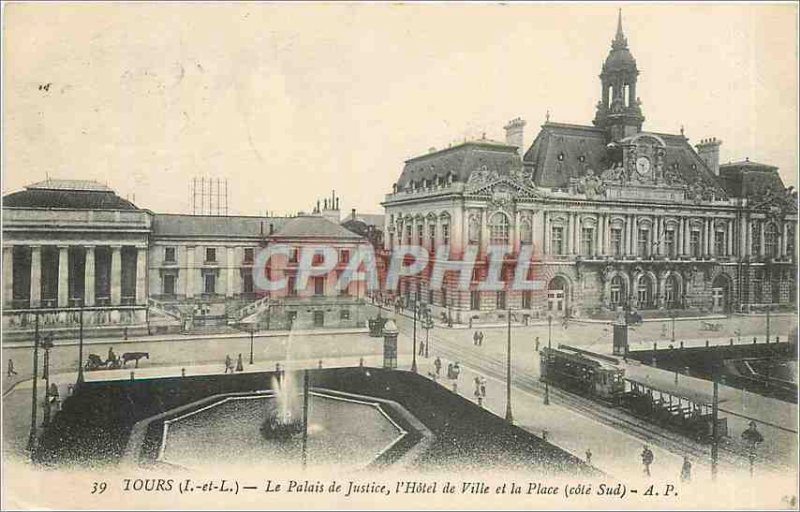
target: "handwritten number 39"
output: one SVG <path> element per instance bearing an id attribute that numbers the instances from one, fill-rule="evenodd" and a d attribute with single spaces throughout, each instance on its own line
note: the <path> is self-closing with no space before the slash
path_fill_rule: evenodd
<path id="1" fill-rule="evenodd" d="M 91 493 L 92 494 L 100 494 L 104 493 L 107 488 L 107 482 L 93 482 L 93 487 Z"/>

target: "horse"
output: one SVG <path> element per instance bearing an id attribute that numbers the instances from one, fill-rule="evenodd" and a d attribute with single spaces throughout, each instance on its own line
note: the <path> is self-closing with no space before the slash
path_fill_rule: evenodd
<path id="1" fill-rule="evenodd" d="M 135 361 L 135 368 L 138 368 L 138 363 L 141 358 L 149 359 L 149 352 L 131 352 L 129 353 L 123 353 L 122 358 L 123 366 L 126 366 L 127 362 L 131 360 Z"/>

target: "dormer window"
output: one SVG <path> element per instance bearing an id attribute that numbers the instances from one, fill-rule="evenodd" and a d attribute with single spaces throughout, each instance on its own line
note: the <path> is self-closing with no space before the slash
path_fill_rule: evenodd
<path id="1" fill-rule="evenodd" d="M 580 155 L 578 159 L 581 163 L 585 162 L 586 159 L 584 155 Z"/>
<path id="2" fill-rule="evenodd" d="M 696 170 L 697 168 L 697 166 L 694 162 L 691 167 L 693 169 L 691 170 Z"/>
<path id="3" fill-rule="evenodd" d="M 564 160 L 564 153 L 563 152 L 559 153 L 557 157 L 559 162 Z"/>

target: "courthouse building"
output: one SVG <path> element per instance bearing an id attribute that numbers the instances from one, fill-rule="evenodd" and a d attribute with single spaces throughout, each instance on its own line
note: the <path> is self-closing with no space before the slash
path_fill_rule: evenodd
<path id="1" fill-rule="evenodd" d="M 209 331 L 336 327 L 363 327 L 366 321 L 363 309 L 365 291 L 356 284 L 340 292 L 332 285 L 342 269 L 342 264 L 327 275 L 314 277 L 306 290 L 294 286 L 298 258 L 274 262 L 270 271 L 287 276 L 291 290 L 260 294 L 254 285 L 253 270 L 258 250 L 272 244 L 286 244 L 298 250 L 310 245 L 327 245 L 347 254 L 371 242 L 339 224 L 338 204 L 307 215 L 279 217 L 159 214 L 139 208 L 102 184 L 91 181 L 49 179 L 3 197 L 3 328 L 6 339 L 28 338 L 37 318 L 40 328 L 61 337 L 76 337 L 82 323 L 87 335 L 141 334 L 147 332 Z"/>
<path id="2" fill-rule="evenodd" d="M 436 315 L 448 314 L 458 323 L 470 319 L 498 320 L 510 308 L 533 318 L 551 315 L 611 317 L 623 306 L 664 316 L 673 310 L 701 313 L 747 311 L 757 306 L 794 304 L 796 293 L 796 193 L 786 189 L 775 167 L 748 161 L 719 165 L 720 140 L 706 138 L 693 146 L 683 132 L 675 134 L 643 130 L 644 110 L 637 93 L 638 66 L 630 51 L 620 18 L 610 51 L 601 69 L 596 112 L 591 126 L 559 123 L 547 119 L 529 149 L 522 147 L 525 122 L 515 118 L 506 127 L 506 141 L 474 140 L 409 159 L 385 201 L 385 247 L 389 251 L 401 244 L 420 244 L 429 249 L 448 244 L 450 254 L 435 254 L 433 258 L 459 259 L 470 244 L 480 249 L 471 290 L 458 290 L 456 273 L 448 272 L 441 288 L 430 289 L 427 275 L 402 278 L 399 293 L 407 300 L 431 304 Z M 541 281 L 541 291 L 480 291 L 475 284 L 486 277 L 486 263 L 480 263 L 488 245 L 509 245 L 515 255 L 523 245 L 532 245 L 535 261 L 528 277 Z M 510 278 L 516 261 L 510 256 L 502 275 Z"/>

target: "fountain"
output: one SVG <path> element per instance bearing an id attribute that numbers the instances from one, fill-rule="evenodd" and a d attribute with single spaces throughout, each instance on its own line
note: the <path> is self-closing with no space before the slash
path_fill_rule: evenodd
<path id="1" fill-rule="evenodd" d="M 278 376 L 272 376 L 272 387 L 275 391 L 275 399 L 269 402 L 267 416 L 261 427 L 261 434 L 268 439 L 287 439 L 304 431 L 305 424 L 302 412 L 298 410 L 296 403 L 297 392 L 295 390 L 295 381 L 283 371 Z"/>

